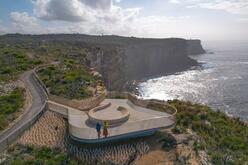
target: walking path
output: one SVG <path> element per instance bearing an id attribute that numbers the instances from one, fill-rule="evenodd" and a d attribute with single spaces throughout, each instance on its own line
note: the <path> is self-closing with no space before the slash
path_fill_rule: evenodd
<path id="1" fill-rule="evenodd" d="M 0 144 L 8 138 L 10 137 L 10 135 L 15 133 L 19 131 L 25 123 L 29 121 L 32 117 L 36 116 L 39 111 L 41 111 L 46 101 L 46 97 L 44 93 L 44 92 L 39 84 L 36 80 L 33 74 L 34 74 L 34 71 L 32 70 L 24 73 L 21 77 L 25 85 L 25 86 L 30 92 L 32 96 L 32 104 L 31 106 L 25 114 L 23 114 L 22 118 L 18 121 L 11 127 L 6 130 L 3 131 L 0 135 Z M 3 148 L 0 148 L 0 152 L 1 150 Z"/>
<path id="2" fill-rule="evenodd" d="M 174 122 L 171 118 L 169 114 L 155 111 L 145 108 L 134 105 L 132 102 L 126 99 L 106 99 L 100 104 L 104 105 L 105 104 L 112 103 L 105 109 L 107 113 L 102 115 L 109 115 L 110 118 L 113 114 L 111 112 L 121 106 L 127 109 L 129 113 L 129 117 L 127 121 L 124 122 L 109 128 L 108 130 L 109 134 L 108 138 L 97 139 L 97 133 L 95 129 L 95 125 L 90 122 L 87 113 L 50 101 L 48 103 L 50 110 L 60 113 L 65 117 L 68 118 L 69 128 L 69 132 L 72 138 L 80 141 L 92 143 L 98 142 L 118 139 L 125 138 L 133 136 L 141 136 L 151 134 L 160 128 L 164 128 L 173 126 Z M 6 147 L 6 140 L 8 146 L 10 142 L 11 142 L 25 129 L 24 125 L 31 124 L 30 119 L 35 117 L 43 110 L 47 100 L 47 97 L 45 92 L 40 85 L 35 77 L 33 70 L 25 72 L 22 76 L 22 79 L 25 84 L 25 87 L 29 90 L 31 94 L 33 99 L 32 104 L 28 111 L 24 114 L 20 120 L 18 121 L 11 127 L 0 134 L 0 150 L 4 150 L 2 146 Z"/>

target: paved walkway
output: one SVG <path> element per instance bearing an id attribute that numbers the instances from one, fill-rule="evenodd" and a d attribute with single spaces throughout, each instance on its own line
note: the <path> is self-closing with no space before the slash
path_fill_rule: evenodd
<path id="1" fill-rule="evenodd" d="M 38 113 L 41 109 L 46 100 L 44 93 L 32 74 L 33 74 L 33 69 L 32 71 L 28 71 L 23 74 L 21 78 L 23 81 L 26 87 L 30 92 L 32 96 L 32 104 L 30 108 L 28 110 L 22 117 L 22 118 L 11 127 L 0 134 L 0 143 L 5 139 L 11 134 L 18 131 L 22 126 L 25 122 L 26 122 L 32 117 Z"/>
<path id="2" fill-rule="evenodd" d="M 108 129 L 109 133 L 109 137 L 107 139 L 129 135 L 139 132 L 144 132 L 148 130 L 152 130 L 171 126 L 175 123 L 169 118 L 169 114 L 155 111 L 137 106 L 132 103 L 128 100 L 124 99 L 107 99 L 102 102 L 102 104 L 111 103 L 111 106 L 107 108 L 110 113 L 119 106 L 123 106 L 129 111 L 130 115 L 129 120 L 117 126 Z M 19 131 L 25 123 L 39 112 L 46 101 L 46 97 L 43 90 L 39 84 L 35 79 L 33 71 L 32 70 L 26 72 L 22 75 L 22 79 L 29 90 L 32 96 L 32 104 L 28 111 L 23 115 L 21 119 L 10 128 L 6 130 L 0 134 L 0 143 L 7 138 L 12 134 Z M 71 135 L 76 138 L 84 140 L 97 140 L 97 134 L 94 126 L 88 120 L 88 115 L 84 112 L 70 108 L 68 106 L 68 113 L 67 111 L 69 126 L 69 130 Z"/>

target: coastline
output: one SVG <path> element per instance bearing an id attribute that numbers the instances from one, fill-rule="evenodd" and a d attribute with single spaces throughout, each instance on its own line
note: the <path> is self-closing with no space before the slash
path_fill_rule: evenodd
<path id="1" fill-rule="evenodd" d="M 191 56 L 195 59 L 203 66 L 199 70 L 184 72 L 180 75 L 170 76 L 145 83 L 144 83 L 139 87 L 142 88 L 142 96 L 148 96 L 152 93 L 157 93 L 152 96 L 159 98 L 161 97 L 172 98 L 177 98 L 205 104 L 210 106 L 215 110 L 219 109 L 226 112 L 231 117 L 238 117 L 244 121 L 248 121 L 247 100 L 247 82 L 248 75 L 246 71 L 248 69 L 247 60 L 248 62 L 247 53 L 247 43 L 243 44 L 239 42 L 218 42 L 204 42 L 204 47 L 207 51 L 207 54 L 201 55 Z M 173 87 L 171 83 L 175 83 L 177 87 Z M 147 86 L 149 89 L 146 90 Z"/>
<path id="2" fill-rule="evenodd" d="M 199 62 L 196 60 L 191 58 L 192 57 L 188 57 L 190 58 L 193 60 L 195 60 L 196 64 L 187 66 L 184 68 L 179 69 L 177 70 L 166 72 L 162 73 L 164 74 L 160 74 L 153 76 L 147 76 L 147 77 L 135 80 L 131 80 L 126 82 L 125 86 L 125 90 L 128 92 L 135 94 L 136 96 L 140 96 L 139 93 L 138 88 L 137 88 L 139 84 L 146 81 L 150 79 L 154 79 L 166 76 L 174 75 L 178 74 L 182 72 L 193 70 L 195 70 L 193 69 L 197 67 L 201 67 L 206 63 Z"/>

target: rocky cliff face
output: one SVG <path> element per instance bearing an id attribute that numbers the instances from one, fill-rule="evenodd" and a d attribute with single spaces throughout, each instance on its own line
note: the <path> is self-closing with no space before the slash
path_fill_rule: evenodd
<path id="1" fill-rule="evenodd" d="M 192 44 L 186 40 L 173 38 L 169 39 L 148 39 L 126 38 L 118 40 L 115 36 L 112 40 L 115 40 L 118 45 L 112 45 L 111 40 L 108 38 L 104 41 L 100 41 L 106 43 L 106 40 L 108 41 L 109 46 L 99 46 L 99 48 L 94 48 L 91 52 L 87 57 L 90 62 L 89 66 L 97 69 L 103 76 L 106 85 L 109 90 L 121 90 L 125 89 L 125 82 L 133 80 L 137 80 L 151 76 L 156 76 L 175 72 L 190 68 L 190 67 L 198 64 L 196 61 L 188 57 L 188 54 L 192 54 L 202 53 L 201 49 L 203 50 L 200 42 Z M 190 48 L 188 47 L 190 44 Z"/>
<path id="2" fill-rule="evenodd" d="M 205 52 L 206 51 L 202 48 L 201 41 L 199 40 L 187 40 L 187 51 L 189 55 L 193 55 L 204 54 Z"/>
<path id="3" fill-rule="evenodd" d="M 125 51 L 127 60 L 126 61 L 126 75 L 128 80 L 139 79 L 150 76 L 154 76 L 162 74 L 167 74 L 173 72 L 179 71 L 191 67 L 189 66 L 197 65 L 197 61 L 193 60 L 187 56 L 187 49 L 186 40 L 180 39 L 165 39 L 163 40 L 150 40 L 130 45 L 127 46 Z"/>
<path id="4" fill-rule="evenodd" d="M 95 69 L 99 72 L 101 73 L 104 83 L 108 90 L 119 90 L 123 89 L 123 87 L 127 79 L 126 76 L 126 69 L 125 71 L 126 61 L 124 51 L 122 48 L 116 47 L 110 47 L 106 48 L 100 47 L 93 47 L 89 52 L 87 55 L 88 66 L 89 66 Z"/>
<path id="5" fill-rule="evenodd" d="M 151 76 L 156 76 L 184 70 L 198 64 L 196 61 L 188 57 L 188 55 L 201 54 L 205 52 L 202 47 L 200 40 L 187 40 L 175 38 L 161 39 L 150 39 L 130 37 L 110 36 L 94 36 L 79 34 L 59 34 L 37 35 L 30 35 L 10 34 L 8 35 L 0 36 L 0 43 L 15 45 L 24 47 L 33 51 L 36 50 L 41 51 L 50 45 L 51 49 L 43 50 L 45 51 L 44 55 L 51 50 L 58 49 L 58 51 L 61 47 L 74 56 L 67 55 L 69 54 L 65 52 L 59 53 L 64 58 L 74 58 L 84 64 L 95 69 L 102 74 L 105 84 L 109 90 L 120 90 L 125 89 L 126 82 L 133 80 L 137 80 Z M 88 50 L 86 56 L 82 55 L 82 53 L 78 52 L 82 47 Z M 73 53 L 69 52 L 73 50 Z"/>

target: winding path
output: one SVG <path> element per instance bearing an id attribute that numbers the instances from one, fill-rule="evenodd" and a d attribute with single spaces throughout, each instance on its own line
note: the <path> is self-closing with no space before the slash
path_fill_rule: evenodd
<path id="1" fill-rule="evenodd" d="M 25 114 L 23 114 L 22 118 L 13 125 L 13 126 L 6 130 L 1 133 L 0 134 L 0 144 L 7 139 L 13 134 L 19 131 L 29 120 L 35 116 L 41 111 L 42 111 L 42 108 L 46 102 L 46 98 L 47 98 L 42 88 L 35 78 L 34 71 L 33 69 L 22 74 L 21 79 L 22 79 L 24 83 L 26 88 L 28 89 L 32 96 L 32 104 Z M 3 148 L 0 147 L 0 153 Z"/>
<path id="2" fill-rule="evenodd" d="M 161 128 L 165 128 L 173 126 L 174 122 L 170 118 L 171 115 L 164 113 L 154 111 L 134 105 L 127 100 L 123 99 L 116 99 L 112 100 L 104 100 L 110 102 L 117 107 L 118 106 L 128 107 L 130 113 L 132 109 L 132 114 L 128 121 L 130 121 L 118 126 L 109 129 L 109 133 L 112 135 L 107 138 L 100 141 L 104 141 L 107 139 L 111 140 L 116 139 L 127 137 L 144 135 L 154 133 L 157 129 Z M 37 80 L 33 69 L 24 73 L 21 78 L 25 85 L 26 89 L 28 89 L 32 96 L 32 104 L 30 108 L 23 115 L 20 120 L 16 122 L 13 126 L 1 133 L 0 134 L 0 152 L 4 150 L 8 146 L 17 138 L 38 119 L 40 114 L 42 114 L 42 111 L 46 109 L 47 97 L 46 93 L 38 79 Z M 97 139 L 95 129 L 90 127 L 84 122 L 88 120 L 88 116 L 84 113 L 84 114 L 77 114 L 79 113 L 83 113 L 82 111 L 76 111 L 76 114 L 72 109 L 68 112 L 67 108 L 63 108 L 66 112 L 64 115 L 68 116 L 69 122 L 72 129 L 69 129 L 70 133 L 74 136 L 76 140 L 82 141 L 83 138 L 85 142 L 95 142 L 94 139 L 99 143 L 99 139 Z M 55 112 L 60 111 L 61 107 L 65 106 L 56 104 L 55 108 Z M 55 106 L 55 103 L 48 102 L 51 104 Z M 54 109 L 48 105 L 51 110 Z"/>

